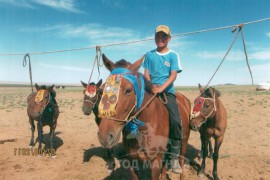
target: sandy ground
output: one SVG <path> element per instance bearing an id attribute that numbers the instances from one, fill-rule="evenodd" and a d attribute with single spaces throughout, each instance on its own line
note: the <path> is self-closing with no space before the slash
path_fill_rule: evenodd
<path id="1" fill-rule="evenodd" d="M 97 129 L 93 115 L 87 116 L 83 115 L 81 108 L 83 96 L 82 91 L 82 87 L 72 88 L 68 88 L 64 90 L 57 90 L 57 100 L 60 107 L 60 114 L 56 131 L 55 145 L 57 149 L 55 158 L 47 156 L 35 156 L 19 154 L 19 150 L 27 149 L 30 140 L 31 132 L 26 111 L 26 97 L 31 92 L 30 88 L 14 87 L 10 88 L 0 87 L 0 179 L 99 179 L 130 179 L 129 173 L 126 169 L 120 168 L 118 162 L 116 168 L 112 175 L 108 176 L 105 159 L 106 155 L 105 151 L 100 145 L 96 137 Z M 270 179 L 270 92 L 256 92 L 255 87 L 247 86 L 226 86 L 217 88 L 222 92 L 222 100 L 228 112 L 228 125 L 224 141 L 220 150 L 220 158 L 218 164 L 218 171 L 221 179 L 250 180 L 254 179 L 263 180 Z M 198 178 L 196 170 L 200 163 L 197 155 L 200 148 L 199 134 L 191 131 L 187 158 L 190 163 L 186 163 L 185 172 L 186 179 L 212 179 L 212 160 L 207 157 L 206 176 Z M 198 94 L 197 88 L 185 88 L 179 90 L 193 101 Z M 49 127 L 44 127 L 44 140 L 47 145 L 49 142 L 48 134 L 49 132 Z M 167 172 L 171 179 L 179 179 L 180 176 Z M 34 135 L 37 136 L 37 130 Z"/>

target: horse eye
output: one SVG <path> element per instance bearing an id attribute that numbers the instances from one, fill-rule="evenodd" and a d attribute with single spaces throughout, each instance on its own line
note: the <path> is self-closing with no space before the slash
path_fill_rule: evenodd
<path id="1" fill-rule="evenodd" d="M 208 108 L 210 105 L 210 103 L 206 102 L 204 103 L 204 107 Z"/>
<path id="2" fill-rule="evenodd" d="M 85 90 L 83 90 L 83 94 L 85 94 Z"/>
<path id="3" fill-rule="evenodd" d="M 132 89 L 126 89 L 125 92 L 126 95 L 130 95 L 132 91 Z"/>

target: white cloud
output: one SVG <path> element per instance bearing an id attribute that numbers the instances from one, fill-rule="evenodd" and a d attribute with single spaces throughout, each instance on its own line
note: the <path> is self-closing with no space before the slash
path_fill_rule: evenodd
<path id="1" fill-rule="evenodd" d="M 259 60 L 269 60 L 270 62 L 270 50 L 266 51 L 261 51 L 253 53 L 250 55 L 250 59 Z"/>
<path id="2" fill-rule="evenodd" d="M 211 52 L 207 51 L 202 51 L 204 52 L 199 52 L 195 55 L 202 59 L 210 59 L 208 60 L 215 59 L 223 59 L 223 56 L 224 58 L 226 52 L 224 51 Z M 254 60 L 270 60 L 270 50 L 267 50 L 263 51 L 259 51 L 251 53 L 248 53 L 248 58 Z M 233 60 L 236 61 L 245 60 L 245 55 L 243 51 L 232 51 L 227 55 L 227 59 L 229 60 Z"/>
<path id="3" fill-rule="evenodd" d="M 48 68 L 51 69 L 56 69 L 60 70 L 59 69 L 63 70 L 74 71 L 85 72 L 89 72 L 89 68 L 83 68 L 68 66 L 57 66 L 49 64 L 43 63 L 38 64 L 42 67 Z"/>
<path id="4" fill-rule="evenodd" d="M 213 59 L 217 59 L 222 60 L 224 57 L 226 53 L 226 51 L 219 51 L 215 52 L 203 51 L 204 52 L 200 52 L 196 53 L 196 56 L 200 57 L 199 58 L 212 60 Z M 244 60 L 245 58 L 244 52 L 240 51 L 233 51 L 229 52 L 229 53 L 226 58 L 230 60 L 238 61 L 239 60 Z"/>
<path id="5" fill-rule="evenodd" d="M 50 6 L 49 7 L 61 10 L 65 10 L 78 13 L 79 13 L 83 12 L 77 8 L 76 5 L 75 1 L 73 0 L 31 0 L 35 3 L 46 6 Z"/>
<path id="6" fill-rule="evenodd" d="M 266 34 L 269 38 L 270 36 L 270 32 Z"/>
<path id="7" fill-rule="evenodd" d="M 22 0 L 18 2 L 17 0 L 0 0 L 0 3 L 2 3 L 2 5 L 8 5 L 24 8 L 34 8 L 33 4 L 28 0 Z"/>
<path id="8" fill-rule="evenodd" d="M 19 0 L 21 1 L 13 0 L 0 0 L 0 4 L 1 3 L 8 5 L 15 6 L 23 8 L 33 8 L 31 9 L 37 8 L 36 5 L 38 5 L 47 6 L 55 9 L 68 11 L 78 13 L 82 13 L 82 11 L 76 7 L 76 1 L 74 0 Z"/>

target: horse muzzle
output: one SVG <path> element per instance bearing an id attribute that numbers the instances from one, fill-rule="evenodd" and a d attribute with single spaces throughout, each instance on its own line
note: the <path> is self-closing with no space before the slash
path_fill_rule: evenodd
<path id="1" fill-rule="evenodd" d="M 202 124 L 201 120 L 198 118 L 194 118 L 190 120 L 190 124 L 189 125 L 191 130 L 196 131 L 194 132 L 199 131 L 200 128 Z"/>
<path id="2" fill-rule="evenodd" d="M 82 107 L 82 111 L 83 111 L 85 115 L 90 115 L 92 112 L 92 108 L 91 107 L 84 106 Z"/>

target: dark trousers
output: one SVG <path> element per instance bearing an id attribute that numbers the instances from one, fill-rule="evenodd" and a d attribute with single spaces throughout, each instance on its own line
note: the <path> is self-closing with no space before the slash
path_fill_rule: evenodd
<path id="1" fill-rule="evenodd" d="M 169 138 L 172 140 L 182 140 L 182 127 L 180 114 L 178 108 L 177 102 L 176 101 L 176 97 L 174 94 L 170 93 L 166 93 L 167 100 L 167 104 L 165 104 L 166 108 L 168 109 L 169 115 L 169 124 L 170 128 L 169 133 Z"/>

